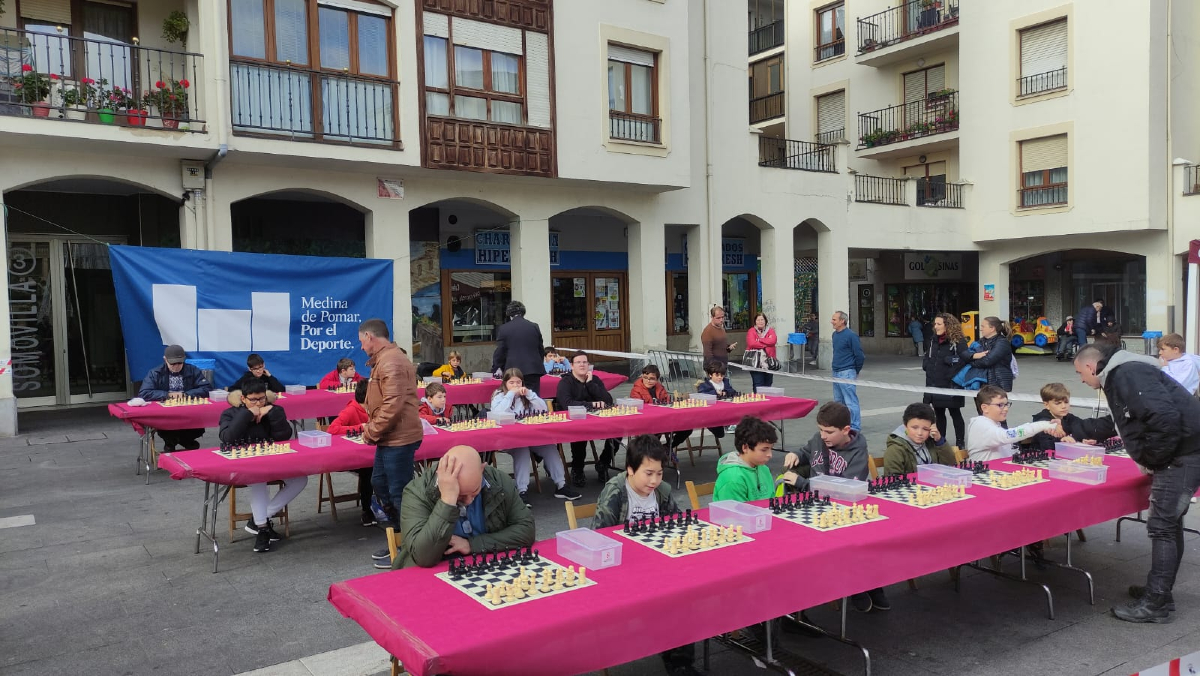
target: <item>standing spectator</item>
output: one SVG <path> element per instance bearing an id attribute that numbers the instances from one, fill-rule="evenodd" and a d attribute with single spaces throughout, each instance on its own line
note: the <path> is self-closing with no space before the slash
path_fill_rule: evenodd
<path id="1" fill-rule="evenodd" d="M 1080 349 L 1087 344 L 1087 335 L 1100 335 L 1102 329 L 1111 321 L 1115 323 L 1115 315 L 1106 307 L 1103 299 L 1096 299 L 1092 304 L 1083 306 L 1075 316 L 1074 331 Z"/>
<path id="2" fill-rule="evenodd" d="M 1073 316 L 1067 316 L 1062 325 L 1058 328 L 1057 333 L 1056 358 L 1059 362 L 1070 354 L 1072 348 L 1078 345 L 1078 340 L 1075 335 L 1075 324 Z"/>
<path id="3" fill-rule="evenodd" d="M 914 315 L 908 326 L 909 333 L 912 339 L 917 357 L 923 357 L 923 345 L 924 341 L 923 326 L 919 317 Z"/>
<path id="4" fill-rule="evenodd" d="M 362 350 L 369 356 L 367 364 L 371 369 L 365 404 L 369 419 L 363 429 L 363 441 L 377 446 L 372 477 L 373 491 L 392 524 L 400 524 L 399 516 L 404 489 L 412 478 L 415 452 L 423 440 L 423 427 L 418 412 L 415 367 L 405 354 L 391 341 L 388 327 L 381 319 L 369 319 L 357 327 Z M 386 548 L 373 554 L 376 567 L 387 568 L 391 565 L 389 552 Z"/>
<path id="5" fill-rule="evenodd" d="M 1145 586 L 1133 585 L 1127 591 L 1135 600 L 1126 605 L 1113 607 L 1112 612 L 1119 619 L 1130 622 L 1170 622 L 1175 606 L 1172 591 L 1185 552 L 1183 522 L 1190 505 L 1189 499 L 1200 487 L 1200 402 L 1168 375 L 1160 370 L 1157 360 L 1107 346 L 1092 345 L 1081 348 L 1073 364 L 1084 385 L 1103 390 L 1120 435 L 1131 458 L 1140 466 L 1152 471 L 1147 531 L 1152 546 L 1151 567 Z"/>
<path id="6" fill-rule="evenodd" d="M 808 365 L 816 365 L 818 355 L 819 339 L 819 322 L 817 313 L 810 313 L 800 331 L 806 335 L 806 347 Z"/>
<path id="7" fill-rule="evenodd" d="M 777 355 L 776 350 L 777 336 L 773 328 L 769 327 L 769 321 L 765 314 L 761 312 L 755 315 L 753 327 L 748 330 L 746 342 L 747 351 L 757 351 L 758 357 L 752 365 L 757 368 L 767 369 L 767 357 L 775 359 Z M 773 374 L 753 371 L 750 373 L 752 382 L 752 392 L 757 392 L 757 387 L 769 387 L 773 385 Z"/>
<path id="8" fill-rule="evenodd" d="M 164 363 L 149 371 L 143 379 L 137 396 L 146 401 L 159 401 L 186 396 L 193 397 L 207 397 L 212 387 L 203 374 L 195 365 L 185 363 L 188 356 L 180 345 L 169 345 L 164 352 Z M 195 450 L 199 448 L 198 440 L 205 431 L 201 429 L 158 430 L 164 444 L 163 452 L 173 452 L 177 446 L 190 450 Z"/>
<path id="9" fill-rule="evenodd" d="M 968 349 L 959 320 L 949 313 L 940 313 L 933 319 L 933 332 L 923 362 L 927 387 L 954 389 L 953 378 L 965 366 L 968 359 Z M 961 396 L 925 394 L 922 401 L 934 408 L 937 430 L 947 431 L 947 412 L 953 421 L 955 445 L 962 449 L 965 444 L 965 422 L 961 413 L 965 400 Z"/>
<path id="10" fill-rule="evenodd" d="M 1012 392 L 1014 377 L 1012 369 L 1013 356 L 1008 337 L 1008 325 L 997 317 L 991 316 L 983 319 L 980 324 L 980 348 L 972 356 L 975 366 L 986 369 L 988 374 L 988 384 L 996 386 L 1007 392 Z"/>
<path id="11" fill-rule="evenodd" d="M 511 301 L 505 310 L 509 321 L 499 328 L 496 337 L 496 346 L 492 361 L 492 370 L 498 379 L 504 371 L 515 368 L 524 373 L 524 385 L 536 392 L 539 388 L 541 375 L 545 373 L 543 360 L 544 354 L 543 338 L 539 326 L 525 318 L 526 307 L 520 301 Z"/>
<path id="12" fill-rule="evenodd" d="M 832 375 L 836 378 L 852 380 L 856 379 L 865 362 L 865 357 L 858 335 L 848 328 L 848 315 L 843 311 L 838 310 L 833 315 L 831 321 L 834 330 L 832 338 L 833 353 L 832 358 Z M 851 413 L 851 428 L 856 431 L 861 430 L 861 419 L 860 408 L 855 385 L 836 383 L 833 385 L 835 401 L 846 405 Z"/>
<path id="13" fill-rule="evenodd" d="M 733 351 L 737 344 L 729 342 L 724 326 L 725 310 L 719 306 L 713 306 L 710 310 L 710 323 L 703 329 L 701 337 L 704 364 L 712 360 L 716 360 L 727 366 L 729 358 L 729 353 Z"/>

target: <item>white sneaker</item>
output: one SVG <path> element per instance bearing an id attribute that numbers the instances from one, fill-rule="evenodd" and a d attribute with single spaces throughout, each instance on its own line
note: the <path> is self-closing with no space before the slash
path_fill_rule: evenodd
<path id="1" fill-rule="evenodd" d="M 1197 502 L 1197 497 L 1192 497 L 1190 501 L 1192 504 L 1196 504 Z"/>

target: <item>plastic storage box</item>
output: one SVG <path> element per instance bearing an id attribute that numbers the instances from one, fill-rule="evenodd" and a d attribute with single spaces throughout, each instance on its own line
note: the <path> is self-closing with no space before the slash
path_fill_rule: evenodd
<path id="1" fill-rule="evenodd" d="M 209 400 L 216 402 L 223 402 L 227 401 L 229 392 L 226 390 L 211 390 L 209 393 Z"/>
<path id="2" fill-rule="evenodd" d="M 514 424 L 516 420 L 515 418 L 515 414 L 508 412 L 503 412 L 489 411 L 487 414 L 487 418 L 495 421 L 500 425 L 505 425 Z"/>
<path id="3" fill-rule="evenodd" d="M 1074 443 L 1055 442 L 1055 454 L 1056 458 L 1070 460 L 1088 456 L 1105 456 L 1105 450 L 1103 446 L 1098 446 Z"/>
<path id="4" fill-rule="evenodd" d="M 783 388 L 779 387 L 757 387 L 757 393 L 769 396 L 784 396 L 785 392 Z"/>
<path id="5" fill-rule="evenodd" d="M 304 431 L 299 432 L 298 437 L 299 443 L 303 446 L 313 448 L 327 447 L 331 445 L 331 435 L 326 432 L 314 430 Z"/>
<path id="6" fill-rule="evenodd" d="M 636 398 L 616 398 L 613 403 L 617 406 L 623 406 L 632 407 L 638 410 L 642 410 L 645 403 L 642 399 Z"/>
<path id="7" fill-rule="evenodd" d="M 742 526 L 743 533 L 750 534 L 770 530 L 773 519 L 769 509 L 731 500 L 712 502 L 709 507 L 708 521 L 723 526 Z"/>
<path id="8" fill-rule="evenodd" d="M 834 499 L 849 502 L 856 502 L 866 498 L 868 494 L 868 485 L 866 481 L 862 481 L 825 475 L 816 475 L 809 480 L 810 489 L 818 491 L 823 495 L 828 496 Z"/>
<path id="9" fill-rule="evenodd" d="M 303 395 L 306 394 L 307 388 L 303 385 L 285 385 L 285 394 L 295 396 Z"/>
<path id="10" fill-rule="evenodd" d="M 715 402 L 717 399 L 717 395 L 713 394 L 689 393 L 689 399 L 694 399 L 703 400 L 711 402 Z"/>
<path id="11" fill-rule="evenodd" d="M 1108 467 L 1104 465 L 1097 466 L 1075 463 L 1068 460 L 1056 460 L 1049 462 L 1049 478 L 1058 479 L 1087 484 L 1105 483 Z"/>
<path id="12" fill-rule="evenodd" d="M 424 384 L 437 383 L 441 383 L 443 379 L 439 376 L 427 376 L 422 379 Z"/>
<path id="13" fill-rule="evenodd" d="M 493 374 L 489 372 L 472 372 L 471 376 L 473 379 L 477 379 L 486 381 L 494 378 Z"/>
<path id="14" fill-rule="evenodd" d="M 573 406 L 568 408 L 568 416 L 570 420 L 577 420 L 586 419 L 588 410 L 586 407 L 578 406 Z"/>
<path id="15" fill-rule="evenodd" d="M 598 532 L 583 527 L 556 533 L 557 554 L 577 564 L 593 570 L 597 570 L 620 565 L 622 558 L 622 543 Z"/>
<path id="16" fill-rule="evenodd" d="M 938 464 L 924 464 L 917 467 L 917 478 L 920 483 L 936 486 L 948 485 L 957 486 L 971 486 L 973 473 L 971 471 Z"/>

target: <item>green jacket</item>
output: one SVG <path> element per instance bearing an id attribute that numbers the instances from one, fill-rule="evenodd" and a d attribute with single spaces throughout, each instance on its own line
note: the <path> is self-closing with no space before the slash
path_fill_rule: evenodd
<path id="1" fill-rule="evenodd" d="M 593 530 L 625 523 L 629 516 L 628 512 L 627 473 L 623 472 L 607 481 L 597 499 L 597 508 L 592 523 Z M 655 492 L 660 516 L 678 511 L 678 507 L 673 499 L 670 484 L 663 482 L 657 486 Z"/>
<path id="2" fill-rule="evenodd" d="M 768 499 L 775 494 L 775 482 L 769 467 L 763 465 L 753 468 L 741 458 L 738 452 L 732 451 L 722 456 L 717 465 L 717 478 L 713 496 L 713 501 L 732 500 L 744 502 Z"/>
<path id="3" fill-rule="evenodd" d="M 441 502 L 435 468 L 430 468 L 411 481 L 405 488 L 399 523 L 403 537 L 402 545 L 392 565 L 393 569 L 415 566 L 432 567 L 442 561 L 459 516 L 458 508 Z M 533 514 L 519 497 L 513 478 L 491 466 L 484 466 L 483 476 L 488 485 L 475 499 L 483 501 L 485 523 L 487 532 L 468 538 L 472 553 L 509 550 L 532 545 L 536 539 Z"/>
<path id="4" fill-rule="evenodd" d="M 916 473 L 918 464 L 914 448 L 904 435 L 902 427 L 887 437 L 884 459 L 883 476 Z M 948 443 L 934 445 L 931 439 L 925 442 L 925 446 L 928 451 L 933 462 L 937 464 L 954 466 L 956 463 L 955 453 Z"/>

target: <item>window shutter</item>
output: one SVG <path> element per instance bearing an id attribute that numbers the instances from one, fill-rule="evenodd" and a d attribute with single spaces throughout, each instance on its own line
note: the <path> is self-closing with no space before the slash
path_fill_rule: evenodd
<path id="1" fill-rule="evenodd" d="M 70 0 L 23 0 L 20 4 L 20 13 L 23 18 L 59 24 L 71 24 Z"/>
<path id="2" fill-rule="evenodd" d="M 390 18 L 392 15 L 392 10 L 387 7 L 366 2 L 359 0 L 318 0 L 318 5 L 386 17 Z"/>
<path id="3" fill-rule="evenodd" d="M 534 127 L 551 128 L 551 117 L 548 38 L 545 34 L 529 31 L 526 34 L 526 47 L 527 109 L 528 125 Z"/>
<path id="4" fill-rule="evenodd" d="M 845 128 L 845 91 L 840 91 L 817 98 L 818 118 L 818 133 L 822 134 Z"/>
<path id="5" fill-rule="evenodd" d="M 1061 135 L 1025 141 L 1021 143 L 1021 172 L 1041 171 L 1065 167 L 1067 166 L 1067 135 Z"/>
<path id="6" fill-rule="evenodd" d="M 924 100 L 926 92 L 926 71 L 917 71 L 919 72 L 909 73 L 904 76 L 904 102 L 909 103 Z"/>
<path id="7" fill-rule="evenodd" d="M 423 34 L 430 36 L 444 38 L 449 38 L 449 18 L 445 15 L 428 12 L 424 12 L 422 16 L 423 22 Z"/>
<path id="8" fill-rule="evenodd" d="M 505 26 L 452 17 L 451 22 L 454 44 L 479 49 L 500 52 L 517 55 L 523 55 L 522 40 L 522 30 Z"/>
<path id="9" fill-rule="evenodd" d="M 926 70 L 927 75 L 926 88 L 925 94 L 939 91 L 945 88 L 945 67 L 942 65 Z"/>
<path id="10" fill-rule="evenodd" d="M 655 53 L 648 52 L 614 44 L 609 44 L 608 49 L 608 59 L 638 65 L 652 67 L 655 65 Z"/>
<path id="11" fill-rule="evenodd" d="M 1059 70 L 1067 66 L 1067 23 L 1065 19 L 1034 27 L 1021 32 L 1021 76 L 1029 76 Z"/>

